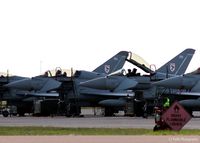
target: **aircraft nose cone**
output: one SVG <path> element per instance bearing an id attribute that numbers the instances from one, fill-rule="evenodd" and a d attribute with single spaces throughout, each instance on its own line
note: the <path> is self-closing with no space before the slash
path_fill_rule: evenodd
<path id="1" fill-rule="evenodd" d="M 53 79 L 47 78 L 43 78 L 38 77 L 30 79 L 25 79 L 13 82 L 10 83 L 6 85 L 7 86 L 5 87 L 12 88 L 20 90 L 25 90 L 30 91 L 32 90 L 44 92 L 58 88 L 61 84 L 61 83 Z"/>

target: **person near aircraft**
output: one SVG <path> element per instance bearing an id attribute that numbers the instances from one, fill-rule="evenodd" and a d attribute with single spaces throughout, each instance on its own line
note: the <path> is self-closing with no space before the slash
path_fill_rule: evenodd
<path id="1" fill-rule="evenodd" d="M 64 77 L 67 77 L 67 73 L 65 71 L 63 74 Z"/>
<path id="2" fill-rule="evenodd" d="M 164 100 L 163 108 L 166 109 L 168 109 L 170 106 L 170 99 L 167 97 L 165 97 Z"/>
<path id="3" fill-rule="evenodd" d="M 162 118 L 162 113 L 163 113 L 162 109 L 158 108 L 160 107 L 156 107 L 154 108 L 155 114 L 154 116 L 155 120 L 155 127 L 154 125 L 153 131 L 156 131 L 165 129 L 165 124 L 163 119 Z"/>
<path id="4" fill-rule="evenodd" d="M 128 69 L 127 77 L 130 77 L 131 75 L 131 69 Z"/>
<path id="5" fill-rule="evenodd" d="M 165 110 L 161 108 L 157 107 L 154 107 L 154 111 L 155 125 L 153 129 L 153 131 L 163 130 L 167 130 L 171 129 L 166 123 L 163 119 L 162 117 L 162 113 L 163 114 Z"/>
<path id="6" fill-rule="evenodd" d="M 56 72 L 56 76 L 61 76 L 62 74 L 61 70 L 57 70 Z"/>
<path id="7" fill-rule="evenodd" d="M 135 68 L 134 67 L 131 73 L 132 76 L 136 76 L 137 74 L 137 69 Z"/>
<path id="8" fill-rule="evenodd" d="M 44 74 L 44 77 L 48 77 L 48 73 L 47 70 Z"/>
<path id="9" fill-rule="evenodd" d="M 131 69 L 128 69 L 127 77 L 133 76 L 137 76 L 137 69 L 135 68 L 133 68 L 132 72 Z"/>

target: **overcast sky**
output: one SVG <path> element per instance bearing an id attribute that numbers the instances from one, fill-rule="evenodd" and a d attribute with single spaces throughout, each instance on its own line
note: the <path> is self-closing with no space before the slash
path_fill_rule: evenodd
<path id="1" fill-rule="evenodd" d="M 187 71 L 193 70 L 200 66 L 199 62 L 200 58 L 200 1 L 170 0 L 165 1 L 159 0 L 141 0 L 137 1 L 115 0 L 65 0 L 61 1 L 57 0 L 2 0 L 0 3 L 0 71 L 4 72 L 8 69 L 11 74 L 30 76 L 38 75 L 40 72 L 57 67 L 92 70 L 109 58 L 121 50 L 132 51 L 144 58 L 148 63 L 153 64 L 159 67 L 163 64 L 186 48 L 193 48 L 197 50 Z"/>

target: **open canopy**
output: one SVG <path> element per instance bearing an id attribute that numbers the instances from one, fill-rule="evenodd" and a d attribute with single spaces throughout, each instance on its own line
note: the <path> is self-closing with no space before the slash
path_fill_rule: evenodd
<path id="1" fill-rule="evenodd" d="M 130 57 L 126 60 L 136 66 L 144 71 L 148 73 L 153 73 L 153 72 L 150 68 L 150 64 L 149 64 L 141 57 L 134 53 L 130 52 Z"/>

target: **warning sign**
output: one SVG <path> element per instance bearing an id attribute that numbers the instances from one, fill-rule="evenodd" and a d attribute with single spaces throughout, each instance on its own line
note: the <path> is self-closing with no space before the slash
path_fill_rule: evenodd
<path id="1" fill-rule="evenodd" d="M 171 130 L 180 130 L 191 118 L 190 114 L 177 102 L 174 102 L 170 108 L 162 115 L 162 118 L 165 122 L 167 124 L 173 129 Z"/>

